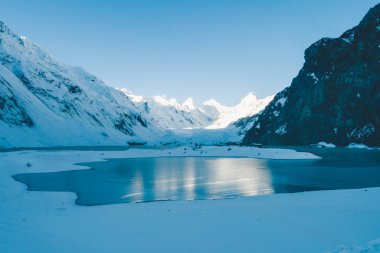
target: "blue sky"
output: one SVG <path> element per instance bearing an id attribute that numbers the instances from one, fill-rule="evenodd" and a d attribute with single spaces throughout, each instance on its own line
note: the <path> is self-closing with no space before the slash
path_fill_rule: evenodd
<path id="1" fill-rule="evenodd" d="M 136 93 L 148 96 L 164 94 L 169 97 L 175 97 L 181 101 L 191 96 L 199 102 L 213 97 L 229 106 L 236 103 L 251 90 L 261 97 L 274 94 L 289 85 L 303 64 L 303 55 L 305 48 L 322 37 L 335 37 L 357 24 L 365 14 L 378 1 L 366 0 L 290 0 L 285 1 L 201 0 L 186 1 L 152 0 L 121 1 L 79 0 L 54 1 L 48 0 L 10 0 L 1 2 L 0 17 L 16 33 L 26 36 L 49 51 L 67 64 L 81 66 L 102 79 L 109 85 L 117 87 L 125 87 Z"/>

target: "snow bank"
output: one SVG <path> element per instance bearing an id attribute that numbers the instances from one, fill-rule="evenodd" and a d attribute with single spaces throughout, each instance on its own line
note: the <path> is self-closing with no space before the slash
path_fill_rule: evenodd
<path id="1" fill-rule="evenodd" d="M 323 142 L 319 142 L 318 144 L 325 147 L 330 148 L 334 148 L 337 146 L 331 143 Z"/>
<path id="2" fill-rule="evenodd" d="M 347 148 L 353 148 L 368 149 L 372 149 L 367 146 L 363 144 L 360 144 L 352 143 L 348 145 Z"/>
<path id="3" fill-rule="evenodd" d="M 103 152 L 106 157 L 116 157 L 120 158 L 133 157 L 152 157 L 175 156 L 201 156 L 224 157 L 245 157 L 265 159 L 318 159 L 321 157 L 305 152 L 298 152 L 294 150 L 288 149 L 265 148 L 230 146 L 181 146 L 176 148 L 164 149 L 131 149 L 124 151 Z"/>
<path id="4" fill-rule="evenodd" d="M 335 249 L 340 245 L 363 245 L 380 236 L 380 206 L 378 199 L 380 188 L 353 190 L 313 192 L 290 194 L 283 194 L 223 200 L 153 202 L 141 204 L 122 204 L 88 207 L 74 205 L 75 196 L 71 193 L 37 192 L 28 192 L 25 185 L 12 179 L 11 174 L 84 169 L 74 164 L 90 161 L 99 161 L 105 158 L 133 156 L 151 156 L 161 154 L 167 154 L 169 150 L 134 150 L 125 151 L 29 151 L 0 153 L 0 251 L 9 253 L 44 252 L 74 253 L 79 252 L 131 252 L 135 253 L 154 252 L 158 253 L 175 252 L 187 253 L 194 252 L 237 252 L 241 253 L 250 252 L 322 252 Z M 201 149 L 211 155 L 227 153 L 235 150 L 228 151 L 226 147 L 209 147 Z M 256 152 L 254 148 L 239 148 L 241 153 Z M 182 155 L 184 148 L 180 147 L 170 151 L 178 155 Z M 197 152 L 186 147 L 190 154 Z M 282 152 L 277 150 L 267 151 L 260 149 L 264 152 Z M 287 154 L 295 155 L 292 151 Z"/>

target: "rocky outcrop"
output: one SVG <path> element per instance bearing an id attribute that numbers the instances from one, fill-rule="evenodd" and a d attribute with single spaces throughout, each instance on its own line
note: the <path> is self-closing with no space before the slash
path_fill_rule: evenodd
<path id="1" fill-rule="evenodd" d="M 311 45 L 305 52 L 305 62 L 297 77 L 294 78 L 290 86 L 276 95 L 274 99 L 261 114 L 251 119 L 252 126 L 247 132 L 243 140 L 244 145 L 257 142 L 273 145 L 302 145 L 324 141 L 330 142 L 340 145 L 346 145 L 352 142 L 380 146 L 380 3 L 368 12 L 359 25 L 345 32 L 338 38 L 324 38 Z"/>

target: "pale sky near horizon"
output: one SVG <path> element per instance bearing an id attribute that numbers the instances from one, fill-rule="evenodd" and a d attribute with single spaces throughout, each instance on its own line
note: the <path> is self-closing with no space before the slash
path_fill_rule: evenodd
<path id="1" fill-rule="evenodd" d="M 146 96 L 165 95 L 182 101 L 191 95 L 198 103 L 213 97 L 226 106 L 236 104 L 241 98 L 251 91 L 262 97 L 274 94 L 289 85 L 302 66 L 304 49 L 322 37 L 337 37 L 346 30 L 358 24 L 367 11 L 379 2 L 371 0 L 289 0 L 285 1 L 225 0 L 136 0 L 132 1 L 80 0 L 53 1 L 45 0 L 19 0 L 17 1 L 1 1 L 0 18 L 14 31 L 29 38 L 69 65 L 80 66 L 102 79 L 110 86 L 126 88 L 137 94 Z"/>

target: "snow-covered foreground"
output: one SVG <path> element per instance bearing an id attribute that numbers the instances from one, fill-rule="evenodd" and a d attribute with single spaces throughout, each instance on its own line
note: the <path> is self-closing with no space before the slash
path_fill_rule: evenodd
<path id="1" fill-rule="evenodd" d="M 297 152 L 290 150 L 243 148 L 234 147 L 229 152 L 227 147 L 208 147 L 195 150 L 182 148 L 159 150 L 97 151 L 29 151 L 0 153 L 0 244 L 0 252 L 40 252 L 166 252 L 326 252 L 380 252 L 380 205 L 379 198 L 380 188 L 283 194 L 224 200 L 186 201 L 174 201 L 137 204 L 120 204 L 104 206 L 87 207 L 74 205 L 75 195 L 71 193 L 27 192 L 26 186 L 13 180 L 10 175 L 27 172 L 39 172 L 84 169 L 74 163 L 100 160 L 104 158 L 177 155 L 244 156 L 259 157 L 306 158 L 317 158 L 310 154 Z"/>

